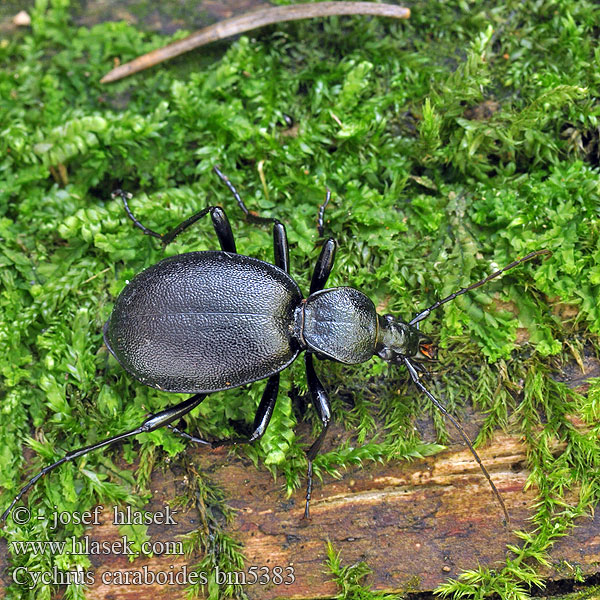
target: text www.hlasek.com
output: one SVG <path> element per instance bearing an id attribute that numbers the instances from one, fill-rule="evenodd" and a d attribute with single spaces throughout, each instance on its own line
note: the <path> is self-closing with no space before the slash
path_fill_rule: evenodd
<path id="1" fill-rule="evenodd" d="M 97 555 L 126 555 L 134 557 L 141 555 L 185 555 L 182 541 L 156 541 L 146 540 L 139 545 L 139 550 L 134 548 L 136 540 L 130 539 L 125 535 L 115 541 L 96 541 L 86 535 L 79 539 L 74 536 L 62 541 L 52 540 L 43 541 L 39 540 L 22 540 L 10 542 L 9 545 L 14 555 L 28 555 L 35 556 L 44 554 Z"/>

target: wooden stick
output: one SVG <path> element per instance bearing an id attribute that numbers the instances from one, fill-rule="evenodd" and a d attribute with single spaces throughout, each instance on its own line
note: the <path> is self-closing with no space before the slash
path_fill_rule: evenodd
<path id="1" fill-rule="evenodd" d="M 112 70 L 101 79 L 100 83 L 109 83 L 155 65 L 161 62 L 206 44 L 268 25 L 281 22 L 337 15 L 351 15 L 356 14 L 380 16 L 394 18 L 409 18 L 411 12 L 408 8 L 387 4 L 379 4 L 368 2 L 334 1 L 271 7 L 254 11 L 219 22 L 193 33 L 187 37 L 141 56 Z"/>

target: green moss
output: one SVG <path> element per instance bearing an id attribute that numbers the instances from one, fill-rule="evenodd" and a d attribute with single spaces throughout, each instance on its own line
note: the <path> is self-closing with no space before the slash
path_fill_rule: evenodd
<path id="1" fill-rule="evenodd" d="M 600 592 L 600 586 L 594 585 L 581 590 L 571 593 L 563 595 L 557 596 L 553 596 L 552 599 L 548 598 L 548 600 L 593 600 L 599 596 Z"/>
<path id="2" fill-rule="evenodd" d="M 133 209 L 147 226 L 163 232 L 210 203 L 227 207 L 241 252 L 271 261 L 270 232 L 243 221 L 227 190 L 211 172 L 216 163 L 235 182 L 249 207 L 287 223 L 293 275 L 306 290 L 317 255 L 315 217 L 327 187 L 333 192 L 326 228 L 341 244 L 330 284 L 355 286 L 367 293 L 381 310 L 409 318 L 422 307 L 532 250 L 549 247 L 553 257 L 517 268 L 499 280 L 444 307 L 422 325 L 442 346 L 432 388 L 459 418 L 465 398 L 487 413 L 479 442 L 504 425 L 527 439 L 531 484 L 540 489 L 533 525 L 509 554 L 505 568 L 469 572 L 439 590 L 453 597 L 526 597 L 554 541 L 599 501 L 599 385 L 595 381 L 586 398 L 573 393 L 551 377 L 558 361 L 598 354 L 600 275 L 598 143 L 599 51 L 593 33 L 600 17 L 598 5 L 582 0 L 471 1 L 415 2 L 408 23 L 359 17 L 284 24 L 232 42 L 212 65 L 202 50 L 107 87 L 97 83 L 118 56 L 122 63 L 169 41 L 118 22 L 77 29 L 70 21 L 71 8 L 67 0 L 38 1 L 29 34 L 0 42 L 0 107 L 0 369 L 3 376 L 0 418 L 0 484 L 6 505 L 28 476 L 69 450 L 137 426 L 149 410 L 158 411 L 174 398 L 136 383 L 106 354 L 100 334 L 115 297 L 132 275 L 165 255 L 156 242 L 137 233 L 109 192 L 120 186 L 134 193 Z M 441 446 L 420 441 L 412 426 L 418 413 L 432 409 L 411 389 L 405 372 L 375 361 L 353 368 L 334 365 L 320 371 L 333 394 L 334 417 L 356 435 L 356 440 L 315 460 L 315 473 L 332 472 L 361 461 L 410 458 L 435 453 Z M 150 471 L 161 452 L 176 456 L 186 445 L 167 431 L 156 431 L 115 449 L 91 454 L 54 472 L 32 489 L 24 501 L 39 512 L 86 510 L 98 502 L 143 503 Z M 267 436 L 245 452 L 256 462 L 284 475 L 289 491 L 304 481 L 306 441 L 293 434 L 298 416 L 288 395 L 295 383 L 297 395 L 307 392 L 300 362 L 282 376 L 282 396 Z M 232 422 L 251 424 L 262 386 L 209 397 L 189 419 L 189 425 L 216 439 L 233 435 Z M 211 565 L 238 565 L 242 555 L 220 521 L 190 543 L 209 552 Z M 52 533 L 44 521 L 4 528 L 7 539 L 55 539 L 83 533 L 77 525 Z M 170 254 L 216 247 L 209 223 L 201 223 L 166 250 Z M 41 555 L 30 559 L 14 555 L 12 564 L 41 569 L 86 567 L 83 557 Z M 132 475 L 114 465 L 117 457 L 141 458 L 136 477 L 143 496 L 134 498 Z M 13 597 L 49 598 L 53 589 L 40 584 L 31 592 L 14 587 Z M 218 506 L 220 494 L 208 485 L 194 495 Z M 568 302 L 578 313 L 563 321 L 551 306 Z M 517 328 L 525 327 L 530 340 L 516 349 Z M 497 308 L 494 298 L 512 302 L 519 314 Z M 583 432 L 572 427 L 571 414 L 589 425 Z M 565 501 L 565 489 L 580 490 L 573 505 Z M 287 131 L 283 113 L 293 115 L 297 128 Z M 69 597 L 83 597 L 83 587 L 69 586 Z M 341 391 L 352 397 L 356 411 L 348 411 Z M 445 440 L 443 420 L 435 415 L 441 441 Z M 550 452 L 558 440 L 566 450 Z M 306 417 L 319 429 L 311 409 Z"/>
<path id="3" fill-rule="evenodd" d="M 327 544 L 327 565 L 332 574 L 332 578 L 338 587 L 340 593 L 335 597 L 341 600 L 399 600 L 401 596 L 379 592 L 372 591 L 363 585 L 362 581 L 371 571 L 367 564 L 362 561 L 349 566 L 342 566 L 341 562 L 340 553 L 336 553 L 331 543 Z"/>

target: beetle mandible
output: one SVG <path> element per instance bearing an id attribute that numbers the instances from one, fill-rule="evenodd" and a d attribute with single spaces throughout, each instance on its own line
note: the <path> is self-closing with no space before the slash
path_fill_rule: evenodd
<path id="1" fill-rule="evenodd" d="M 379 316 L 372 301 L 360 291 L 350 287 L 324 288 L 334 263 L 336 243 L 332 237 L 325 241 L 316 264 L 306 299 L 289 273 L 289 252 L 285 226 L 275 218 L 260 217 L 250 213 L 233 185 L 217 166 L 213 169 L 229 189 L 249 221 L 273 224 L 274 265 L 237 253 L 231 226 L 222 207 L 208 206 L 163 235 L 147 228 L 135 218 L 128 205 L 129 194 L 118 189 L 112 196 L 121 198 L 128 217 L 146 234 L 158 238 L 166 246 L 193 223 L 210 213 L 221 250 L 185 253 L 167 258 L 139 273 L 122 291 L 104 328 L 104 342 L 119 363 L 141 383 L 167 392 L 194 394 L 189 399 L 147 417 L 138 428 L 70 452 L 38 473 L 20 490 L 0 519 L 4 521 L 17 501 L 43 476 L 64 463 L 113 443 L 166 426 L 187 440 L 212 447 L 254 442 L 266 432 L 278 395 L 280 373 L 304 351 L 307 382 L 312 401 L 322 424 L 322 430 L 307 452 L 307 486 L 304 517 L 308 517 L 312 486 L 312 464 L 322 445 L 331 420 L 331 407 L 327 393 L 314 370 L 314 357 L 350 364 L 363 363 L 375 355 L 390 363 L 405 366 L 413 382 L 455 426 L 485 475 L 508 521 L 505 504 L 464 430 L 422 383 L 419 376 L 420 362 L 433 359 L 436 351 L 428 338 L 419 331 L 419 323 L 442 305 L 482 285 L 535 256 L 551 253 L 547 250 L 534 251 L 486 277 L 438 301 L 406 322 L 388 314 Z M 179 430 L 174 424 L 196 407 L 210 394 L 262 380 L 268 380 L 255 416 L 252 433 L 248 438 L 208 441 Z M 323 234 L 323 214 L 330 197 L 329 190 L 318 214 L 319 235 Z"/>

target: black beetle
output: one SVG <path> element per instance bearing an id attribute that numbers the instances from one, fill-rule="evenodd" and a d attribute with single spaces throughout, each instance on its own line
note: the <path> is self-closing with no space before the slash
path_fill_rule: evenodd
<path id="1" fill-rule="evenodd" d="M 252 215 L 227 177 L 215 166 L 215 171 L 229 188 L 248 220 L 273 223 L 275 264 L 238 254 L 229 222 L 222 207 L 210 206 L 195 214 L 164 236 L 145 227 L 132 214 L 126 200 L 131 196 L 120 190 L 112 195 L 121 197 L 128 216 L 144 233 L 159 238 L 165 246 L 188 227 L 207 214 L 211 216 L 222 251 L 190 252 L 166 258 L 137 275 L 122 291 L 104 328 L 104 342 L 122 366 L 142 383 L 167 392 L 195 394 L 183 402 L 150 416 L 135 429 L 69 453 L 37 474 L 20 491 L 0 519 L 4 520 L 16 502 L 44 475 L 60 465 L 94 450 L 133 436 L 167 426 L 186 439 L 213 447 L 255 441 L 264 434 L 274 409 L 279 387 L 279 374 L 304 350 L 307 381 L 313 402 L 323 426 L 320 434 L 307 452 L 308 467 L 305 514 L 308 518 L 312 484 L 312 462 L 320 450 L 331 419 L 331 408 L 327 394 L 314 369 L 313 356 L 349 364 L 362 363 L 375 355 L 390 363 L 405 365 L 414 383 L 456 427 L 486 476 L 507 518 L 508 514 L 499 493 L 462 428 L 420 381 L 419 362 L 434 359 L 434 347 L 419 330 L 419 323 L 435 309 L 461 295 L 482 285 L 519 264 L 549 251 L 535 251 L 481 280 L 438 301 L 407 323 L 390 315 L 378 315 L 372 301 L 360 291 L 349 287 L 324 288 L 333 265 L 336 248 L 335 239 L 326 239 L 314 270 L 308 298 L 304 299 L 298 286 L 289 274 L 289 253 L 285 227 L 278 220 Z M 253 432 L 248 439 L 207 441 L 184 432 L 171 425 L 198 406 L 208 394 L 251 383 L 268 378 L 254 421 Z M 330 193 L 318 212 L 318 229 L 322 236 L 324 211 Z"/>

